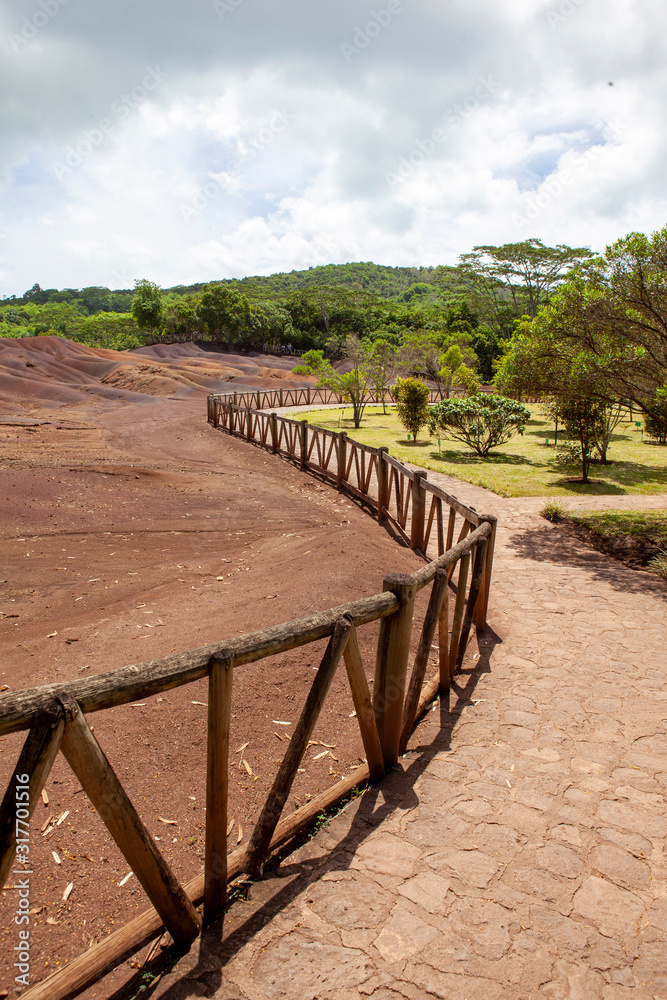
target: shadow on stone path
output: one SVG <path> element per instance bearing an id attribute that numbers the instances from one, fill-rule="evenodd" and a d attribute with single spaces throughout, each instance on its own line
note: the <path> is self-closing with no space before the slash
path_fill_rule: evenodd
<path id="1" fill-rule="evenodd" d="M 490 614 L 491 631 L 479 637 L 479 660 L 469 659 L 456 687 L 453 712 L 444 703 L 424 716 L 397 771 L 353 802 L 274 874 L 252 888 L 247 902 L 235 904 L 226 923 L 223 943 L 213 930 L 148 995 L 168 1000 L 205 996 L 228 1000 L 319 1000 L 456 998 L 474 1000 L 661 1000 L 667 998 L 667 867 L 664 853 L 667 812 L 667 645 L 666 584 L 647 572 L 630 570 L 561 533 L 536 515 L 543 498 L 505 500 L 464 483 L 442 484 L 481 512 L 496 512 L 500 519 Z M 645 505 L 667 506 L 664 498 L 636 498 Z M 610 498 L 595 498 L 591 506 L 610 506 Z"/>

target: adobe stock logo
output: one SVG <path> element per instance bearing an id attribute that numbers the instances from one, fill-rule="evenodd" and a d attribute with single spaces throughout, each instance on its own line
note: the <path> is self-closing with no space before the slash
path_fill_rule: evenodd
<path id="1" fill-rule="evenodd" d="M 578 8 L 582 7 L 588 0 L 562 0 L 559 4 L 544 12 L 545 18 L 552 30 L 564 22 L 576 12 Z"/>
<path id="2" fill-rule="evenodd" d="M 245 2 L 245 0 L 212 0 L 212 5 L 218 16 L 221 21 L 225 19 L 225 17 L 231 14 Z"/>
<path id="3" fill-rule="evenodd" d="M 25 49 L 29 44 L 50 21 L 57 16 L 63 6 L 69 4 L 70 0 L 39 0 L 39 10 L 35 11 L 31 17 L 23 17 L 20 34 L 9 33 L 8 38 L 14 52 L 17 53 Z"/>
<path id="4" fill-rule="evenodd" d="M 597 144 L 581 152 L 572 151 L 569 160 L 569 169 L 561 170 L 544 181 L 539 190 L 523 204 L 521 212 L 512 214 L 512 222 L 519 233 L 531 229 L 536 219 L 562 197 L 567 188 L 577 184 L 578 178 L 597 165 L 607 150 L 607 145 Z M 627 125 L 617 119 L 612 121 L 598 123 L 598 127 L 602 133 L 607 143 L 618 144 Z"/>
<path id="5" fill-rule="evenodd" d="M 227 165 L 220 178 L 212 178 L 194 195 L 189 203 L 182 203 L 179 208 L 182 219 L 188 224 L 195 218 L 216 198 L 227 191 L 229 182 L 232 178 L 241 176 L 249 164 L 283 133 L 294 119 L 294 115 L 285 110 L 275 109 L 271 114 L 265 125 L 257 130 L 255 134 L 243 141 L 243 148 L 240 154 Z"/>
<path id="6" fill-rule="evenodd" d="M 389 0 L 385 8 L 377 10 L 372 10 L 370 18 L 363 26 L 355 26 L 352 42 L 341 42 L 338 47 L 349 65 L 355 56 L 361 54 L 382 31 L 389 26 L 396 16 L 403 13 L 405 9 L 401 0 Z"/>
<path id="7" fill-rule="evenodd" d="M 393 189 L 412 176 L 421 165 L 436 152 L 437 146 L 444 142 L 450 130 L 474 114 L 483 102 L 487 101 L 501 88 L 501 84 L 490 75 L 478 77 L 478 82 L 473 91 L 460 102 L 454 104 L 447 109 L 442 116 L 442 121 L 445 127 L 437 127 L 424 139 L 417 140 L 409 153 L 399 159 L 394 170 L 385 172 L 385 180 L 389 187 Z"/>
<path id="8" fill-rule="evenodd" d="M 51 167 L 57 179 L 61 182 L 76 169 L 104 142 L 106 137 L 116 129 L 119 121 L 124 121 L 146 101 L 151 93 L 166 79 L 168 74 L 158 67 L 147 67 L 145 74 L 140 83 L 127 92 L 122 93 L 110 106 L 110 110 L 116 119 L 104 118 L 99 121 L 96 127 L 83 130 L 81 138 L 74 144 L 68 145 L 65 149 L 65 154 L 62 161 L 53 161 Z"/>

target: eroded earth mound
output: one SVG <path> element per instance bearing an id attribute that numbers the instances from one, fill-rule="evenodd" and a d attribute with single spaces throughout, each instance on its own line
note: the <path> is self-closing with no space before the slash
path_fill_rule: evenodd
<path id="1" fill-rule="evenodd" d="M 235 355 L 195 344 L 156 345 L 125 352 L 90 347 L 55 336 L 18 339 L 0 338 L 0 413 L 22 412 L 38 403 L 45 407 L 94 402 L 141 402 L 156 396 L 185 398 L 194 393 L 203 394 L 222 391 L 231 387 L 275 388 L 277 379 L 283 385 L 305 385 L 313 381 L 294 376 L 291 371 L 296 359 L 275 357 L 258 353 Z"/>

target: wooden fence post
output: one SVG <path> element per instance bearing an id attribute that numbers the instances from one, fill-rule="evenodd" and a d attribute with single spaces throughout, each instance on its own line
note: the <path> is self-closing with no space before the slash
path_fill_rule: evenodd
<path id="1" fill-rule="evenodd" d="M 256 393 L 256 406 L 257 410 L 261 410 L 262 408 L 262 399 L 261 397 L 262 395 L 259 390 Z"/>
<path id="2" fill-rule="evenodd" d="M 378 448 L 377 465 L 378 495 L 378 522 L 381 523 L 386 520 L 386 512 L 389 501 L 388 497 L 389 491 L 389 466 L 384 457 L 388 452 L 388 448 L 385 446 Z"/>
<path id="3" fill-rule="evenodd" d="M 270 416 L 271 435 L 272 445 L 272 453 L 277 453 L 279 449 L 278 444 L 278 430 L 277 415 L 274 411 Z"/>
<path id="4" fill-rule="evenodd" d="M 248 442 L 252 442 L 253 438 L 253 425 L 252 412 L 250 408 L 248 407 L 245 412 L 246 416 L 246 437 Z"/>
<path id="5" fill-rule="evenodd" d="M 399 750 L 404 753 L 414 725 L 435 631 L 438 624 L 449 581 L 446 571 L 438 568 L 433 584 L 428 607 L 424 620 L 421 638 L 405 700 L 402 728 Z"/>
<path id="6" fill-rule="evenodd" d="M 311 403 L 311 390 L 309 387 L 307 390 L 307 402 L 309 406 Z"/>
<path id="7" fill-rule="evenodd" d="M 342 489 L 345 478 L 345 474 L 347 461 L 347 436 L 345 432 L 338 433 L 337 476 L 337 483 L 338 489 Z"/>
<path id="8" fill-rule="evenodd" d="M 280 391 L 279 389 L 279 404 L 281 408 L 282 408 L 284 404 L 283 399 L 284 401 L 284 396 L 282 388 Z"/>
<path id="9" fill-rule="evenodd" d="M 191 902 L 157 848 L 98 743 L 76 701 L 66 694 L 61 694 L 59 699 L 65 711 L 66 721 L 62 744 L 62 751 L 85 792 L 110 832 L 133 872 L 176 942 L 189 943 L 199 934 L 200 920 Z"/>
<path id="10" fill-rule="evenodd" d="M 487 539 L 486 560 L 476 611 L 476 629 L 478 633 L 486 629 L 488 606 L 490 591 L 492 570 L 497 528 L 497 517 L 493 515 L 483 515 L 481 520 L 492 524 L 492 530 Z"/>
<path id="11" fill-rule="evenodd" d="M 43 709 L 36 712 L 28 735 L 0 806 L 0 890 L 4 885 L 8 874 L 15 862 L 17 827 L 25 840 L 28 836 L 29 822 L 60 746 L 64 728 L 64 714 L 60 705 L 54 700 Z M 16 782 L 19 775 L 24 781 Z M 27 801 L 23 798 L 27 792 Z M 20 793 L 21 801 L 17 798 Z"/>
<path id="12" fill-rule="evenodd" d="M 399 599 L 399 608 L 393 615 L 383 618 L 380 623 L 377 650 L 373 696 L 374 711 L 386 770 L 391 768 L 398 760 L 408 659 L 416 589 L 411 577 L 404 574 L 390 574 L 383 580 L 383 591 L 391 591 Z"/>
<path id="13" fill-rule="evenodd" d="M 450 683 L 454 676 L 456 668 L 463 616 L 467 582 L 470 562 L 470 553 L 465 553 L 461 558 L 459 564 L 459 572 L 457 584 L 457 590 L 449 651 L 449 677 Z"/>
<path id="14" fill-rule="evenodd" d="M 204 922 L 208 922 L 224 914 L 226 902 L 227 880 L 227 818 L 229 745 L 233 667 L 232 659 L 213 661 L 209 675 L 206 810 L 205 877 L 204 892 Z"/>
<path id="15" fill-rule="evenodd" d="M 456 662 L 456 671 L 460 670 L 465 653 L 483 578 L 487 545 L 487 538 L 482 538 L 476 545 L 470 588 L 464 621 L 459 639 L 459 647 Z"/>
<path id="16" fill-rule="evenodd" d="M 422 471 L 415 471 L 412 487 L 412 512 L 411 535 L 411 549 L 421 551 L 424 543 L 425 516 L 426 504 L 426 492 L 422 485 L 422 480 L 427 478 L 427 473 Z"/>
<path id="17" fill-rule="evenodd" d="M 300 459 L 300 465 L 303 470 L 307 464 L 308 434 L 308 421 L 302 420 L 300 423 L 300 448 L 301 452 Z"/>

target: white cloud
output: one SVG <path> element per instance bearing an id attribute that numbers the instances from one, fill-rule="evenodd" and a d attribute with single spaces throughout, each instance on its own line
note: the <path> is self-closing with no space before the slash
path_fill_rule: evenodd
<path id="1" fill-rule="evenodd" d="M 599 247 L 634 228 L 651 231 L 666 223 L 667 187 L 665 177 L 667 82 L 663 50 L 667 8 L 621 0 L 520 0 L 503 6 L 490 0 L 382 0 L 367 8 L 352 0 L 324 6 L 308 0 L 236 0 L 218 11 L 210 1 L 145 0 L 131 10 L 96 0 L 47 0 L 55 14 L 30 38 L 38 0 L 0 0 L 0 85 L 9 96 L 0 109 L 3 146 L 0 155 L 0 294 L 18 294 L 38 280 L 44 286 L 119 285 L 144 275 L 164 285 L 358 259 L 394 264 L 451 263 L 477 243 L 498 243 L 536 235 L 547 241 Z"/>

